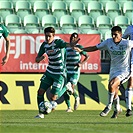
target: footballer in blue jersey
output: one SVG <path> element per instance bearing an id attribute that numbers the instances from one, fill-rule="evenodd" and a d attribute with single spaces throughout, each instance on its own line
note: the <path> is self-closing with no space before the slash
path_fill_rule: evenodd
<path id="1" fill-rule="evenodd" d="M 117 26 L 114 26 L 111 30 L 111 32 L 112 38 L 110 38 L 106 40 L 95 46 L 91 46 L 84 48 L 80 49 L 76 47 L 74 47 L 74 49 L 80 52 L 83 51 L 90 52 L 98 50 L 107 50 L 109 53 L 111 58 L 110 69 L 109 81 L 108 88 L 108 103 L 105 108 L 100 114 L 101 117 L 107 116 L 110 111 L 112 108 L 112 104 L 114 104 L 114 112 L 111 118 L 117 118 L 118 114 L 122 111 L 120 107 L 119 100 L 120 102 L 118 94 L 119 88 L 120 85 L 125 82 L 130 78 L 131 66 L 130 67 L 131 61 L 131 51 L 133 47 L 133 42 L 132 40 L 122 39 L 122 31 L 121 27 Z"/>
<path id="2" fill-rule="evenodd" d="M 125 96 L 127 110 L 126 113 L 127 118 L 128 116 L 132 116 L 132 107 L 131 103 L 132 103 L 133 89 L 133 50 L 132 48 L 131 57 L 131 75 L 128 81 L 128 85 L 126 90 L 125 91 Z M 126 39 L 133 40 L 133 25 L 129 25 L 125 30 L 125 31 L 122 37 Z"/>

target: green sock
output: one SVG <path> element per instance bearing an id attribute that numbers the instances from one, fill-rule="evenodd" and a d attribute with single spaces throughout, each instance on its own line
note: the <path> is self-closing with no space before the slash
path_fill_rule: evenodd
<path id="1" fill-rule="evenodd" d="M 38 107 L 39 109 L 39 105 L 43 100 L 44 102 L 44 96 L 42 95 L 37 95 L 37 101 Z"/>
<path id="2" fill-rule="evenodd" d="M 73 95 L 75 99 L 79 96 L 78 95 L 75 89 L 74 88 L 74 92 Z"/>
<path id="3" fill-rule="evenodd" d="M 56 99 L 58 99 L 65 93 L 67 88 L 65 87 L 61 88 L 63 89 L 58 93 L 58 98 Z"/>
<path id="4" fill-rule="evenodd" d="M 70 97 L 68 93 L 66 91 L 64 94 L 64 99 L 66 104 L 68 108 L 71 108 L 70 101 Z"/>

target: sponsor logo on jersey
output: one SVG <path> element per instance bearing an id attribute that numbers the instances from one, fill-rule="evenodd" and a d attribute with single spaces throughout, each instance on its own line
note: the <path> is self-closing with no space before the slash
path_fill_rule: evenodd
<path id="1" fill-rule="evenodd" d="M 126 51 L 112 51 L 112 54 L 115 55 L 125 55 L 126 53 Z"/>

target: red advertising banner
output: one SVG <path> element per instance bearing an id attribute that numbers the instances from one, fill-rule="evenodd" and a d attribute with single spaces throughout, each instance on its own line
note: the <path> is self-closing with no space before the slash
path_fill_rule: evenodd
<path id="1" fill-rule="evenodd" d="M 11 34 L 10 37 L 11 41 L 10 56 L 8 61 L 4 66 L 0 66 L 0 71 L 3 72 L 44 72 L 46 69 L 48 62 L 48 60 L 43 61 L 38 64 L 35 62 L 35 58 L 37 55 L 37 53 L 41 44 L 45 39 L 45 36 L 42 34 Z M 97 51 L 88 53 L 90 56 L 89 60 L 81 67 L 81 72 L 88 73 L 96 73 L 101 71 L 101 63 L 100 56 L 100 52 L 99 50 Z M 80 39 L 79 44 L 83 45 L 85 47 L 95 45 L 99 43 L 100 43 L 100 35 L 83 34 L 79 34 Z M 5 43 L 4 39 L 1 39 L 0 42 L 0 62 L 2 58 L 5 54 Z M 55 38 L 60 38 L 67 42 L 69 42 L 70 34 L 57 34 L 56 33 Z"/>

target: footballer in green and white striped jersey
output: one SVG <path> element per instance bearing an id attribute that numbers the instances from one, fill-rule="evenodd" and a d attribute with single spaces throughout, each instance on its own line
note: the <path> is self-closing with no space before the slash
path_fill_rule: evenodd
<path id="1" fill-rule="evenodd" d="M 80 71 L 78 64 L 79 62 L 80 64 L 81 56 L 82 55 L 86 56 L 86 52 L 84 52 L 84 51 L 80 53 L 74 50 L 70 47 L 68 47 L 66 48 L 67 52 L 67 62 L 66 60 L 67 71 L 68 75 L 70 72 L 70 74 L 77 73 L 77 75 Z M 76 47 L 82 48 L 84 47 L 78 44 L 76 44 Z"/>
<path id="2" fill-rule="evenodd" d="M 45 40 L 40 47 L 39 51 L 35 60 L 38 63 L 45 58 L 42 54 L 46 53 L 48 57 L 48 65 L 46 71 L 43 75 L 41 79 L 40 78 L 41 82 L 38 90 L 37 97 L 38 106 L 39 108 L 39 104 L 44 101 L 44 95 L 46 91 L 50 88 L 51 88 L 50 91 L 51 95 L 50 96 L 50 100 L 55 103 L 55 99 L 56 100 L 62 96 L 67 89 L 66 84 L 66 63 L 66 47 L 72 45 L 72 46 L 76 44 L 78 41 L 78 40 L 72 43 L 71 42 L 69 43 L 66 42 L 61 39 L 54 39 L 55 31 L 56 30 L 52 27 L 48 27 L 44 29 L 45 39 Z M 39 109 L 39 114 L 35 117 L 37 118 L 43 117 L 44 119 L 44 115 Z M 54 108 L 52 104 L 52 109 L 55 109 L 55 106 Z M 72 88 L 71 91 L 73 91 Z"/>
<path id="3" fill-rule="evenodd" d="M 61 39 L 56 39 L 49 45 L 50 44 L 46 44 L 48 43 L 44 41 L 43 44 L 42 44 L 39 52 L 38 55 L 41 56 L 45 53 L 48 55 L 48 59 L 49 61 L 46 71 L 52 74 L 63 74 L 63 76 L 66 72 L 66 50 L 65 48 L 67 43 L 65 42 Z"/>
<path id="4" fill-rule="evenodd" d="M 2 60 L 1 65 L 2 63 L 2 66 L 7 63 L 9 57 L 10 45 L 10 38 L 8 29 L 1 23 L 0 24 L 0 40 L 3 36 L 4 37 L 6 44 L 5 45 L 6 49 L 5 56 L 2 58 L 0 55 L 0 60 Z"/>
<path id="5" fill-rule="evenodd" d="M 9 31 L 8 30 L 4 25 L 0 23 L 0 39 L 3 35 L 3 37 L 7 37 L 9 35 Z"/>
<path id="6" fill-rule="evenodd" d="M 80 52 L 75 51 L 73 48 L 69 47 L 66 48 L 67 58 L 66 62 L 67 70 L 67 82 L 72 85 L 71 86 L 74 91 L 72 94 L 74 96 L 75 100 L 74 106 L 74 110 L 77 110 L 78 107 L 80 102 L 79 99 L 80 99 L 78 95 L 76 89 L 75 91 L 75 86 L 77 85 L 80 75 L 80 71 L 81 65 L 85 63 L 89 58 L 89 57 L 86 52 L 83 51 L 79 53 Z M 70 96 L 66 91 L 64 94 L 64 99 L 67 106 L 67 110 L 65 111 L 69 112 L 73 112 L 71 107 L 70 100 Z M 75 41 L 78 37 L 78 33 L 73 32 L 75 33 L 71 34 L 70 38 L 70 42 L 71 42 Z M 82 47 L 83 49 L 83 46 L 77 43 L 75 47 L 77 47 L 81 49 Z M 83 57 L 82 59 L 80 58 Z"/>

